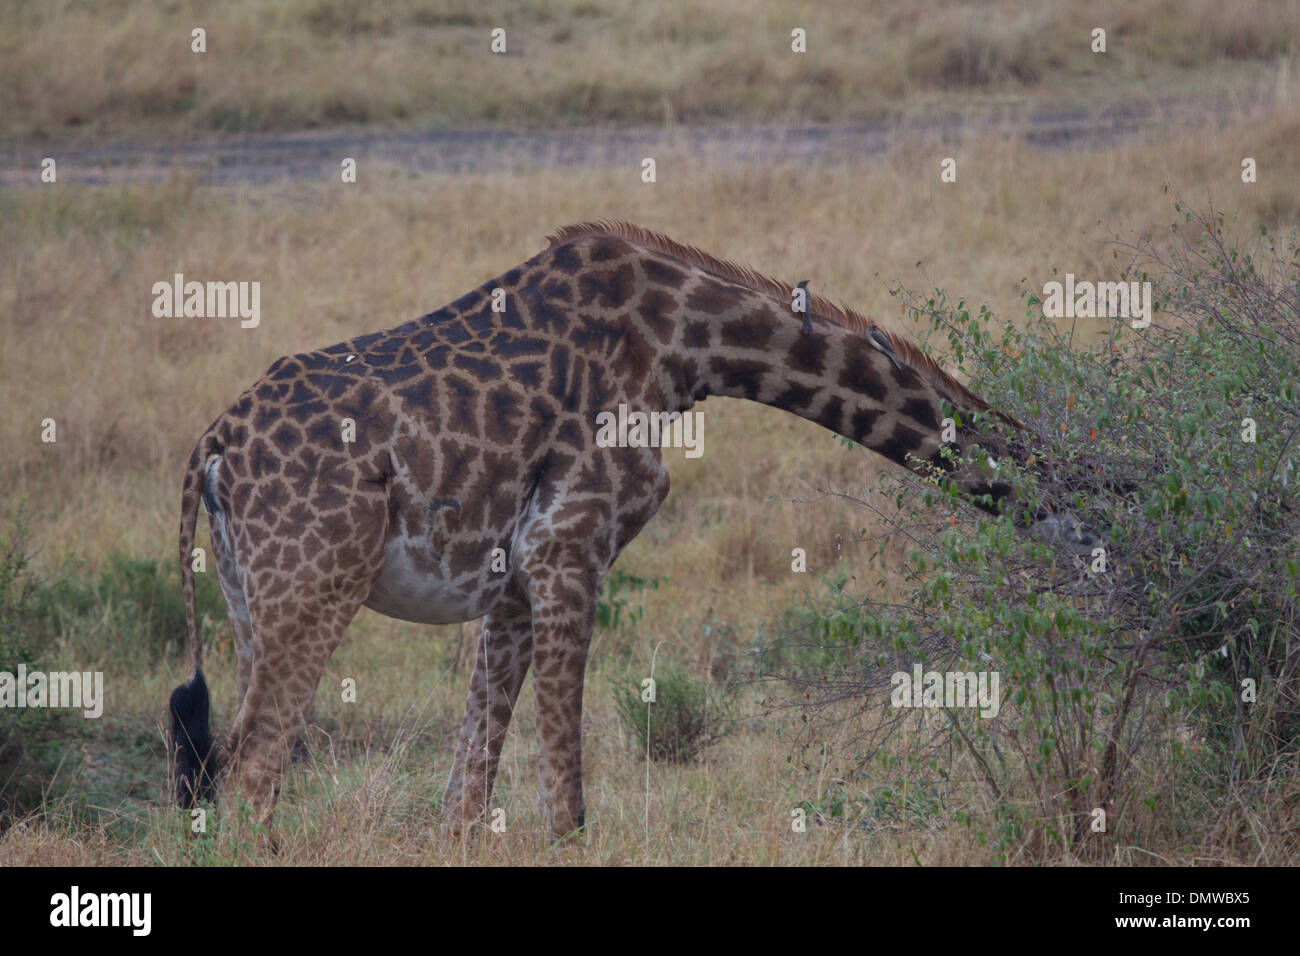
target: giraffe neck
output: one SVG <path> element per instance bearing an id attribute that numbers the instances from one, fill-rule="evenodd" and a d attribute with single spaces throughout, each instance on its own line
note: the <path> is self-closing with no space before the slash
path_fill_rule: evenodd
<path id="1" fill-rule="evenodd" d="M 666 410 L 682 411 L 709 394 L 747 399 L 785 410 L 847 437 L 903 467 L 916 468 L 920 460 L 951 470 L 941 454 L 946 402 L 964 421 L 954 443 L 959 456 L 977 442 L 995 458 L 1012 452 L 998 435 L 978 432 L 971 424 L 975 408 L 966 407 L 925 371 L 913 367 L 903 356 L 898 361 L 872 343 L 867 335 L 814 316 L 811 334 L 804 333 L 801 318 L 772 297 L 754 293 L 719 316 L 708 311 L 708 296 L 687 296 L 687 307 L 680 317 L 676 348 L 669 350 L 661 362 L 662 378 L 672 383 L 664 395 Z M 996 513 L 1012 489 L 985 469 L 966 468 L 951 472 L 950 478 L 981 507 Z"/>

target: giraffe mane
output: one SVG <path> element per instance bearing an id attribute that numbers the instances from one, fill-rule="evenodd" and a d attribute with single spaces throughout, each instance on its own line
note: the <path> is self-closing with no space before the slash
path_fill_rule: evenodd
<path id="1" fill-rule="evenodd" d="M 594 236 L 605 236 L 621 238 L 680 260 L 715 276 L 790 301 L 794 289 L 792 285 L 745 266 L 712 255 L 696 247 L 679 242 L 662 233 L 623 220 L 597 220 L 565 225 L 547 238 L 551 248 L 571 241 Z M 934 386 L 955 404 L 971 407 L 976 411 L 990 410 L 989 403 L 969 390 L 948 373 L 912 340 L 877 324 L 852 308 L 835 303 L 809 290 L 809 311 L 838 326 L 863 335 L 875 329 L 883 336 L 900 359 L 929 379 Z M 999 414 L 1019 427 L 1018 421 Z"/>

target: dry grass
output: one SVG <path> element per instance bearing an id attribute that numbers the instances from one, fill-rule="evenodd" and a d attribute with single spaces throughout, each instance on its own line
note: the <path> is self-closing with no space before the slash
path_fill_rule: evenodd
<path id="1" fill-rule="evenodd" d="M 1300 38 L 1300 2 L 1113 0 L 1084 7 L 1062 0 L 1034 4 L 941 0 L 882 6 L 837 0 L 790 11 L 783 3 L 724 0 L 699 7 L 615 0 L 405 0 L 380 5 L 359 0 L 234 0 L 221 4 L 25 0 L 0 7 L 0 141 L 75 142 L 265 130 L 285 131 L 344 125 L 587 124 L 604 122 L 849 121 L 907 112 L 1014 106 L 1094 108 L 1189 97 L 1250 99 L 1269 90 Z M 489 52 L 489 30 L 507 29 L 507 55 Z M 1109 31 L 1105 57 L 1090 52 L 1091 29 Z M 791 53 L 791 29 L 807 30 L 808 54 Z M 207 30 L 207 53 L 191 53 L 191 29 Z"/>
<path id="2" fill-rule="evenodd" d="M 899 313 L 888 287 L 941 285 L 1014 319 L 1023 312 L 1021 288 L 1040 288 L 1052 268 L 1107 277 L 1117 270 L 1104 243 L 1110 232 L 1160 232 L 1172 218 L 1165 183 L 1279 229 L 1299 220 L 1300 112 L 1163 144 L 1081 154 L 1042 153 L 1008 142 L 910 143 L 872 165 L 720 168 L 699 157 L 661 156 L 658 184 L 642 184 L 637 169 L 421 178 L 370 170 L 357 185 L 198 188 L 177 179 L 161 187 L 49 188 L 0 195 L 0 345 L 10 370 L 0 384 L 0 473 L 8 509 L 26 499 L 47 568 L 75 555 L 95 567 L 115 550 L 173 560 L 180 474 L 195 435 L 278 355 L 388 326 L 429 311 L 534 253 L 557 224 L 597 217 L 623 217 L 780 276 L 811 279 L 816 288 L 887 322 Z M 465 656 L 454 666 L 458 628 L 420 628 L 364 612 L 329 667 L 318 696 L 313 757 L 294 769 L 283 800 L 284 862 L 907 863 L 983 862 L 988 857 L 969 827 L 914 826 L 853 834 L 815 826 L 803 837 L 789 831 L 790 807 L 817 797 L 835 771 L 791 762 L 790 716 L 751 717 L 698 766 L 652 768 L 649 829 L 643 828 L 644 768 L 620 737 L 611 694 L 615 653 L 641 664 L 664 638 L 698 673 L 818 585 L 789 573 L 788 551 L 805 546 L 813 573 L 866 573 L 834 539 L 863 523 L 862 512 L 817 490 L 867 487 L 877 463 L 843 449 L 819 428 L 782 413 L 736 401 L 712 400 L 705 407 L 705 457 L 694 461 L 667 454 L 675 490 L 657 519 L 623 556 L 619 567 L 668 582 L 645 596 L 641 624 L 596 636 L 587 694 L 586 777 L 591 832 L 580 846 L 544 851 L 535 821 L 536 746 L 529 689 L 509 739 L 498 792 L 510 828 L 471 847 L 442 848 L 431 829 L 467 679 Z M 256 849 L 231 838 L 206 851 L 187 843 L 164 801 L 157 719 L 184 664 L 107 660 L 75 663 L 108 672 L 109 709 L 74 773 L 83 784 L 101 779 L 123 737 L 154 739 L 99 826 L 60 820 L 60 807 L 0 836 L 0 864 L 253 860 Z M 262 282 L 262 324 L 245 331 L 233 320 L 155 320 L 150 287 L 174 274 Z M 213 664 L 217 730 L 226 727 L 234 694 L 231 667 Z M 1189 863 L 1200 854 L 1175 830 L 1152 853 Z M 986 823 L 978 796 L 955 784 L 950 797 Z M 340 704 L 336 688 L 345 675 L 358 678 L 360 702 Z M 1238 176 L 1243 154 L 1257 158 L 1261 182 L 1245 187 Z M 958 156 L 958 184 L 938 183 L 939 157 Z M 59 442 L 41 444 L 39 422 L 57 419 Z"/>

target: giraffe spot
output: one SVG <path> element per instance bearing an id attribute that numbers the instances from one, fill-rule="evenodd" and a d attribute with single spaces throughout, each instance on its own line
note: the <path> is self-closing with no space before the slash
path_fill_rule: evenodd
<path id="1" fill-rule="evenodd" d="M 720 341 L 725 346 L 762 350 L 767 347 L 775 330 L 775 321 L 769 309 L 763 308 L 739 319 L 722 323 L 721 328 Z"/>
<path id="2" fill-rule="evenodd" d="M 479 359 L 460 354 L 453 361 L 453 365 L 474 375 L 480 382 L 487 382 L 495 380 L 501 377 L 502 373 L 501 367 L 494 361 L 490 359 Z"/>
<path id="3" fill-rule="evenodd" d="M 288 421 L 283 421 L 269 436 L 270 440 L 280 452 L 286 454 L 293 451 L 302 441 L 302 433 L 295 425 Z"/>
<path id="4" fill-rule="evenodd" d="M 439 486 L 448 496 L 457 491 L 466 481 L 479 454 L 474 446 L 454 441 L 445 441 L 440 449 L 439 459 L 441 480 Z"/>
<path id="5" fill-rule="evenodd" d="M 399 353 L 409 348 L 409 338 L 398 339 L 394 337 L 386 340 L 369 349 L 357 351 L 353 353 L 364 357 L 365 364 L 373 368 L 389 366 L 395 362 Z"/>
<path id="6" fill-rule="evenodd" d="M 427 412 L 431 410 L 433 405 L 433 378 L 426 377 L 405 388 L 396 389 L 397 395 L 407 404 L 418 410 Z"/>
<path id="7" fill-rule="evenodd" d="M 621 308 L 631 298 L 635 285 L 635 275 L 631 264 L 626 263 L 616 268 L 597 273 L 586 273 L 578 278 L 579 296 L 578 304 L 585 306 L 595 301 L 600 306 L 613 309 Z"/>
<path id="8" fill-rule="evenodd" d="M 258 485 L 249 508 L 248 517 L 251 521 L 271 527 L 275 525 L 277 516 L 290 503 L 290 497 L 285 483 L 277 478 L 267 483 Z"/>
<path id="9" fill-rule="evenodd" d="M 537 388 L 541 383 L 543 363 L 539 362 L 519 362 L 511 366 L 511 372 L 514 379 L 520 384 L 528 388 Z"/>
<path id="10" fill-rule="evenodd" d="M 552 396 L 562 401 L 566 398 L 569 385 L 568 377 L 570 356 L 567 348 L 556 347 L 552 353 L 550 365 L 550 380 L 549 391 Z"/>
<path id="11" fill-rule="evenodd" d="M 468 341 L 474 336 L 461 320 L 440 327 L 439 331 L 444 341 L 454 345 L 461 345 Z"/>
<path id="12" fill-rule="evenodd" d="M 789 384 L 785 390 L 774 400 L 774 404 L 781 408 L 791 411 L 803 411 L 810 407 L 819 393 L 819 388 L 814 386 L 806 386 L 795 384 Z"/>
<path id="13" fill-rule="evenodd" d="M 483 298 L 485 293 L 480 289 L 474 289 L 455 300 L 438 312 L 463 313 L 475 308 Z M 430 315 L 437 315 L 437 312 Z"/>
<path id="14" fill-rule="evenodd" d="M 604 408 L 608 406 L 612 392 L 612 386 L 607 380 L 607 373 L 602 365 L 592 362 L 588 368 L 588 373 L 587 406 L 593 408 Z"/>
<path id="15" fill-rule="evenodd" d="M 698 365 L 693 358 L 687 358 L 680 355 L 670 353 L 661 357 L 661 365 L 670 382 L 672 390 L 679 395 L 687 395 L 691 394 L 698 376 Z"/>
<path id="16" fill-rule="evenodd" d="M 294 408 L 294 413 L 301 416 L 307 416 L 317 414 L 327 409 L 326 403 L 300 379 L 294 383 L 294 389 L 288 400 L 288 404 Z M 259 431 L 269 427 L 270 420 L 278 414 L 276 409 L 261 408 L 255 420 L 254 427 Z"/>
<path id="17" fill-rule="evenodd" d="M 273 574 L 265 576 L 259 588 L 259 598 L 268 601 L 285 596 L 291 589 L 293 582 L 292 578 L 282 575 Z M 254 566 L 258 564 L 258 559 L 254 558 Z M 299 569 L 298 575 L 303 574 L 303 569 Z M 267 570 L 275 571 L 274 567 Z"/>
<path id="18" fill-rule="evenodd" d="M 289 506 L 284 513 L 284 524 L 289 532 L 297 530 L 308 525 L 312 517 L 311 510 L 302 499 Z M 305 493 L 294 487 L 292 494 L 295 499 L 305 498 Z"/>
<path id="19" fill-rule="evenodd" d="M 556 440 L 569 445 L 580 451 L 585 451 L 587 446 L 586 437 L 589 429 L 575 418 L 567 418 L 560 425 L 556 433 Z"/>
<path id="20" fill-rule="evenodd" d="M 437 371 L 446 367 L 448 358 L 451 353 L 450 347 L 445 345 L 439 345 L 426 349 L 421 353 L 424 361 L 430 370 Z"/>
<path id="21" fill-rule="evenodd" d="M 912 419 L 925 428 L 937 431 L 940 426 L 934 402 L 920 398 L 910 398 L 903 405 L 901 409 L 902 414 Z"/>
<path id="22" fill-rule="evenodd" d="M 528 284 L 520 295 L 520 299 L 531 318 L 534 330 L 543 331 L 562 332 L 566 330 L 570 320 L 569 309 L 563 305 L 557 305 L 555 301 L 546 297 L 537 282 L 533 281 Z"/>
<path id="23" fill-rule="evenodd" d="M 480 430 L 477 423 L 476 406 L 478 390 L 474 382 L 450 375 L 444 381 L 446 389 L 447 399 L 445 410 L 445 422 L 448 430 L 473 434 L 479 434 Z"/>
<path id="24" fill-rule="evenodd" d="M 337 375 L 325 373 L 307 373 L 307 380 L 320 394 L 329 399 L 336 399 L 343 395 L 351 386 L 352 382 L 347 378 Z"/>
<path id="25" fill-rule="evenodd" d="M 282 357 L 269 367 L 265 377 L 278 381 L 294 378 L 301 372 L 301 365 L 289 357 Z"/>
<path id="26" fill-rule="evenodd" d="M 912 389 L 920 389 L 923 385 L 920 376 L 914 369 L 907 365 L 896 366 L 890 362 L 888 368 L 896 383 L 903 388 Z"/>
<path id="27" fill-rule="evenodd" d="M 554 267 L 560 271 L 569 274 L 576 273 L 583 265 L 574 243 L 570 242 L 561 245 L 552 250 L 551 262 Z"/>
<path id="28" fill-rule="evenodd" d="M 607 462 L 609 456 L 599 455 L 586 461 L 579 471 L 574 487 L 575 491 L 586 493 L 596 493 L 608 491 L 610 485 Z"/>
<path id="29" fill-rule="evenodd" d="M 307 447 L 300 454 L 285 464 L 282 477 L 291 484 L 294 496 L 301 499 L 309 493 L 316 474 L 316 463 L 319 457 Z"/>
<path id="30" fill-rule="evenodd" d="M 809 374 L 818 375 L 824 373 L 828 346 L 827 336 L 815 333 L 810 335 L 799 335 L 788 352 L 787 363 L 792 370 Z"/>
<path id="31" fill-rule="evenodd" d="M 877 422 L 883 414 L 882 410 L 861 408 L 855 411 L 851 418 L 850 433 L 854 440 L 865 444 Z"/>
<path id="32" fill-rule="evenodd" d="M 580 313 L 575 327 L 571 333 L 570 339 L 575 349 L 593 354 L 609 355 L 617 348 L 623 332 L 623 323 L 612 321 L 606 316 L 598 316 L 587 313 Z"/>
<path id="33" fill-rule="evenodd" d="M 739 306 L 753 293 L 736 286 L 707 278 L 697 284 L 688 295 L 685 304 L 688 309 L 712 315 L 717 315 Z"/>
<path id="34" fill-rule="evenodd" d="M 439 334 L 434 328 L 425 328 L 411 335 L 408 340 L 409 344 L 418 350 L 422 351 L 427 348 L 442 343 Z M 444 319 L 439 324 L 444 324 L 448 320 Z"/>
<path id="35" fill-rule="evenodd" d="M 619 238 L 610 236 L 602 236 L 594 239 L 589 246 L 589 258 L 591 262 L 605 262 L 624 257 L 632 253 L 633 249 L 627 242 Z"/>
<path id="36" fill-rule="evenodd" d="M 546 280 L 541 287 L 542 294 L 548 298 L 567 302 L 572 299 L 573 291 L 571 284 L 558 278 L 553 277 Z"/>
<path id="37" fill-rule="evenodd" d="M 477 539 L 461 542 L 452 546 L 447 553 L 448 564 L 452 575 L 457 576 L 478 572 L 484 565 L 482 558 L 484 551 L 483 543 Z"/>
<path id="38" fill-rule="evenodd" d="M 837 396 L 831 394 L 818 417 L 821 424 L 835 432 L 842 434 L 847 433 L 843 426 L 843 400 Z"/>
<path id="39" fill-rule="evenodd" d="M 281 466 L 280 459 L 273 451 L 269 443 L 258 436 L 249 447 L 249 470 L 252 477 L 256 479 L 278 472 Z"/>
<path id="40" fill-rule="evenodd" d="M 707 349 L 711 342 L 711 326 L 709 322 L 702 320 L 688 320 L 685 324 L 684 343 L 686 347 L 696 349 Z"/>
<path id="41" fill-rule="evenodd" d="M 375 373 L 379 379 L 389 386 L 394 386 L 426 373 L 426 369 L 419 363 L 388 369 L 376 369 Z"/>
<path id="42" fill-rule="evenodd" d="M 502 332 L 495 335 L 492 339 L 491 344 L 493 353 L 503 358 L 516 358 L 531 355 L 542 355 L 546 353 L 550 346 L 547 340 Z"/>
<path id="43" fill-rule="evenodd" d="M 515 495 L 511 494 L 499 485 L 491 498 L 490 506 L 489 523 L 491 527 L 498 528 L 508 527 L 517 512 L 517 503 Z M 509 547 L 508 542 L 503 547 L 508 553 Z"/>
<path id="44" fill-rule="evenodd" d="M 898 423 L 894 428 L 889 438 L 884 442 L 875 446 L 874 449 L 886 457 L 900 464 L 907 464 L 907 454 L 916 450 L 921 444 L 925 437 L 922 433 Z"/>
<path id="45" fill-rule="evenodd" d="M 499 387 L 488 393 L 486 409 L 486 437 L 490 440 L 504 444 L 512 443 L 517 436 L 521 423 L 516 419 L 520 416 L 519 399 L 515 392 L 506 387 Z"/>
<path id="46" fill-rule="evenodd" d="M 623 375 L 632 382 L 642 382 L 648 377 L 656 356 L 656 351 L 649 341 L 634 327 L 625 323 L 621 337 L 624 347 L 622 355 Z"/>
<path id="47" fill-rule="evenodd" d="M 867 395 L 879 402 L 883 402 L 889 390 L 881 379 L 876 359 L 879 354 L 864 342 L 852 339 L 844 351 L 844 366 L 839 378 L 839 384 L 844 387 Z M 882 361 L 888 361 L 881 356 Z"/>
<path id="48" fill-rule="evenodd" d="M 432 486 L 434 478 L 434 465 L 433 456 L 426 442 L 417 439 L 413 436 L 403 435 L 393 442 L 393 453 L 416 487 L 425 488 Z"/>
<path id="49" fill-rule="evenodd" d="M 289 571 L 294 569 L 303 563 L 301 548 L 295 543 L 289 542 L 282 548 L 280 559 L 280 568 L 284 571 Z M 293 530 L 292 526 L 288 529 L 288 533 L 292 533 Z"/>
<path id="50" fill-rule="evenodd" d="M 359 354 L 372 351 L 390 350 L 401 343 L 393 334 L 395 330 L 379 331 L 359 336 L 323 350 L 332 354 Z M 418 327 L 418 322 L 411 322 L 404 325 L 413 328 Z"/>
<path id="51" fill-rule="evenodd" d="M 305 427 L 308 441 L 314 445 L 335 448 L 339 447 L 342 438 L 341 421 L 327 418 L 317 418 Z"/>
<path id="52" fill-rule="evenodd" d="M 660 259 L 648 256 L 641 259 L 642 270 L 647 280 L 651 282 L 676 288 L 680 287 L 686 281 L 686 273 Z"/>
<path id="53" fill-rule="evenodd" d="M 732 359 L 716 356 L 710 360 L 710 367 L 713 373 L 720 378 L 723 389 L 729 394 L 740 394 L 751 400 L 756 400 L 761 387 L 764 374 L 769 370 L 769 363 L 755 360 Z"/>
<path id="54" fill-rule="evenodd" d="M 489 304 L 473 313 L 467 315 L 463 318 L 463 322 L 472 332 L 474 337 L 483 336 L 493 331 L 496 324 L 496 319 L 499 314 L 493 311 Z"/>
<path id="55" fill-rule="evenodd" d="M 329 541 L 344 541 L 351 532 L 351 523 L 344 511 L 350 501 L 349 488 L 332 482 L 317 482 L 311 501 L 314 508 L 320 513 L 316 519 L 317 526 Z"/>
<path id="56" fill-rule="evenodd" d="M 672 338 L 674 326 L 672 315 L 676 307 L 675 299 L 670 295 L 660 290 L 650 289 L 642 297 L 637 308 L 637 314 L 642 318 L 662 344 L 668 344 Z"/>

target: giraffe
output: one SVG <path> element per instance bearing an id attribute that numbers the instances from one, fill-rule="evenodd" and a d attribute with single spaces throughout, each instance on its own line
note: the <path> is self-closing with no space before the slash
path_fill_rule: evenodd
<path id="1" fill-rule="evenodd" d="M 305 721 L 327 661 L 361 606 L 407 621 L 436 624 L 482 620 L 465 711 L 442 801 L 453 834 L 484 817 L 503 742 L 525 674 L 535 674 L 541 810 L 551 839 L 584 827 L 580 726 L 585 668 L 599 586 L 620 552 L 649 521 L 670 491 L 659 448 L 601 447 L 595 440 L 596 416 L 621 404 L 654 412 L 684 412 L 710 395 L 745 397 L 809 419 L 907 468 L 932 463 L 980 507 L 998 513 L 1013 490 L 986 467 L 961 466 L 941 454 L 941 422 L 949 408 L 964 416 L 957 451 L 980 447 L 1025 461 L 1023 444 L 986 425 L 997 418 L 1019 427 L 945 372 L 912 342 L 812 293 L 801 316 L 792 314 L 792 286 L 631 223 L 601 220 L 562 227 L 543 251 L 429 315 L 391 329 L 281 358 L 203 432 L 191 454 L 183 483 L 180 549 L 192 674 L 171 696 L 175 799 L 183 806 L 214 797 L 219 779 L 245 794 L 258 820 L 270 825 L 289 748 Z M 190 560 L 200 502 L 208 516 L 214 558 L 235 639 L 237 701 L 229 737 L 213 745 Z M 1021 524 L 1061 520 L 1041 507 Z"/>

